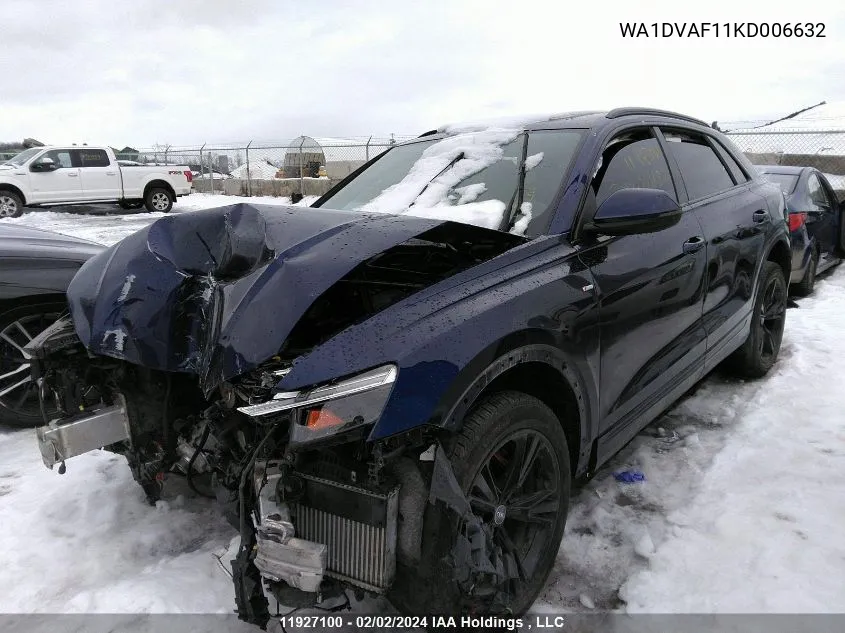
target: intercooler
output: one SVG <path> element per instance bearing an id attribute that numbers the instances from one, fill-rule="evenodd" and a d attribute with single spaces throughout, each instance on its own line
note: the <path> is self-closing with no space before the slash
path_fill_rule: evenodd
<path id="1" fill-rule="evenodd" d="M 384 593 L 390 586 L 395 575 L 398 505 L 398 487 L 376 490 L 337 482 L 301 473 L 304 484 L 303 495 L 291 508 L 297 537 L 327 545 L 326 575 L 375 592 Z"/>

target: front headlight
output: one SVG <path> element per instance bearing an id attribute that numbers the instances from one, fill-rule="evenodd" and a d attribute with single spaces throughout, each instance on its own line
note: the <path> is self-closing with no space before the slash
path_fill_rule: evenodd
<path id="1" fill-rule="evenodd" d="M 253 417 L 258 417 L 289 410 L 293 412 L 290 436 L 290 444 L 301 444 L 374 423 L 382 413 L 397 375 L 396 365 L 386 365 L 337 382 L 302 391 L 276 393 L 271 401 L 239 408 L 240 412 Z"/>

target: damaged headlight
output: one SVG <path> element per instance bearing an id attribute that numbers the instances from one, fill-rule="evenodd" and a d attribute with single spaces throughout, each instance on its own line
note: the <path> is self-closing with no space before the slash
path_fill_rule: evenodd
<path id="1" fill-rule="evenodd" d="M 290 444 L 301 444 L 372 424 L 379 418 L 390 394 L 397 375 L 396 365 L 386 365 L 337 382 L 301 391 L 276 393 L 271 401 L 239 408 L 241 412 L 254 418 L 290 410 L 294 413 L 290 433 Z"/>

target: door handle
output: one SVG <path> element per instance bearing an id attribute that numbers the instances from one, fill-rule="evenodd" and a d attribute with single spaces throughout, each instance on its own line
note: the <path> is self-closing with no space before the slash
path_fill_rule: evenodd
<path id="1" fill-rule="evenodd" d="M 683 252 L 687 254 L 695 253 L 705 246 L 705 241 L 700 236 L 696 236 L 687 240 L 683 245 Z"/>
<path id="2" fill-rule="evenodd" d="M 116 172 L 105 172 L 105 175 L 112 176 L 116 175 Z"/>
<path id="3" fill-rule="evenodd" d="M 78 177 L 78 172 L 69 172 L 68 175 L 70 177 Z"/>
<path id="4" fill-rule="evenodd" d="M 752 218 L 754 223 L 763 223 L 769 221 L 769 216 L 766 211 L 761 209 L 754 212 Z"/>

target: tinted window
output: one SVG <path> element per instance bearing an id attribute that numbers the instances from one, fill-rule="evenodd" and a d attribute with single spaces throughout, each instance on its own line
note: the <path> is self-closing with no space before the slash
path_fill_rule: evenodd
<path id="1" fill-rule="evenodd" d="M 690 200 L 694 200 L 726 190 L 734 186 L 734 182 L 725 166 L 703 136 L 684 132 L 664 131 L 668 147 L 679 167 Z"/>
<path id="2" fill-rule="evenodd" d="M 667 162 L 656 139 L 647 131 L 640 131 L 626 134 L 613 140 L 603 152 L 599 167 L 593 180 L 592 188 L 595 195 L 595 206 L 599 205 L 613 193 L 624 188 L 651 188 L 666 191 L 673 199 L 677 200 L 676 194 Z"/>
<path id="3" fill-rule="evenodd" d="M 784 193 L 788 195 L 792 193 L 797 185 L 798 179 L 798 175 L 785 174 L 769 173 L 763 172 L 766 179 L 779 185 Z"/>
<path id="4" fill-rule="evenodd" d="M 58 165 L 63 168 L 70 168 L 74 166 L 72 160 L 70 150 L 53 150 L 48 152 L 47 152 L 36 161 L 37 162 L 41 161 L 45 158 L 49 158 Z"/>
<path id="5" fill-rule="evenodd" d="M 97 149 L 88 149 L 85 148 L 78 150 L 79 152 L 81 167 L 107 167 L 110 165 L 107 153 L 103 150 Z"/>
<path id="6" fill-rule="evenodd" d="M 727 166 L 735 182 L 740 183 L 746 182 L 748 179 L 741 167 L 728 150 L 719 143 L 717 142 L 715 145 L 723 161 Z"/>

